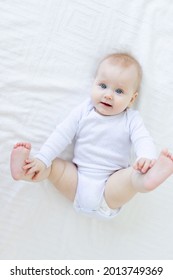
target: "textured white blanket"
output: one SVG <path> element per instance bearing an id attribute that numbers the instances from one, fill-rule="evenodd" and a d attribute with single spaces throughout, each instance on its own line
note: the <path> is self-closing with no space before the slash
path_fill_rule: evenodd
<path id="1" fill-rule="evenodd" d="M 0 259 L 173 259 L 173 225 L 172 221 L 173 207 L 173 177 L 169 178 L 163 185 L 154 192 L 136 196 L 113 221 L 106 222 L 86 217 L 75 213 L 70 202 L 60 195 L 49 182 L 36 183 L 16 182 L 11 177 L 9 167 L 10 152 L 15 142 L 20 141 L 28 141 L 32 143 L 34 153 L 38 149 L 53 129 L 68 113 L 75 106 L 85 99 L 89 94 L 94 72 L 100 58 L 109 53 L 117 51 L 129 51 L 137 57 L 142 65 L 144 76 L 140 95 L 137 105 L 155 141 L 158 151 L 164 147 L 168 147 L 173 153 L 173 19 L 173 2 L 168 0 L 132 0 L 90 0 L 86 1 L 80 0 L 8 0 L 0 2 Z M 68 148 L 63 157 L 70 158 L 71 152 Z"/>

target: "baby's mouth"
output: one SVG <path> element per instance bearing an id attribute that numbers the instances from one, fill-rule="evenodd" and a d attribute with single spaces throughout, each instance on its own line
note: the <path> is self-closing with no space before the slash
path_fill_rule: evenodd
<path id="1" fill-rule="evenodd" d="M 108 107 L 112 107 L 113 106 L 109 104 L 104 102 L 99 102 L 102 104 Z"/>

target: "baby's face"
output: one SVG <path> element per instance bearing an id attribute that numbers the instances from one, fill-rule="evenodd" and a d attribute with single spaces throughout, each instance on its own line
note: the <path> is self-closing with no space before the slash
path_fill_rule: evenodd
<path id="1" fill-rule="evenodd" d="M 114 115 L 118 114 L 122 112 L 133 103 L 138 93 L 136 92 L 137 76 L 137 71 L 134 65 L 132 65 L 125 67 L 119 64 L 113 64 L 108 60 L 104 60 L 101 64 L 98 70 L 97 75 L 94 82 L 91 94 L 91 98 L 95 108 L 97 112 L 103 115 Z"/>

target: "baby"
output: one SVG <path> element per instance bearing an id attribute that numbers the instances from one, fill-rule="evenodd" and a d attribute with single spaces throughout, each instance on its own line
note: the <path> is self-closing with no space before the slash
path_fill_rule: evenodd
<path id="1" fill-rule="evenodd" d="M 90 98 L 71 112 L 71 113 L 53 132 L 37 154 L 32 158 L 30 158 L 31 145 L 28 143 L 18 143 L 15 145 L 11 155 L 11 171 L 12 175 L 15 180 L 23 180 L 37 182 L 48 178 L 59 191 L 72 201 L 75 209 L 92 215 L 101 216 L 105 218 L 112 218 L 116 216 L 122 206 L 126 203 L 138 192 L 145 193 L 155 189 L 171 175 L 173 174 L 173 157 L 167 150 L 163 150 L 157 159 L 155 148 L 153 141 L 142 120 L 138 112 L 130 108 L 134 102 L 138 95 L 141 79 L 141 68 L 138 62 L 131 55 L 124 53 L 110 54 L 100 62 L 93 85 Z M 72 140 L 75 140 L 73 161 L 69 162 L 62 159 L 58 158 L 60 154 Z M 133 146 L 136 157 L 135 163 L 130 167 L 131 146 Z"/>

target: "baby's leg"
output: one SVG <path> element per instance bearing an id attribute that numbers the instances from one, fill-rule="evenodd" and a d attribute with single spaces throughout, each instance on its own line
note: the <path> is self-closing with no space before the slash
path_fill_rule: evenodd
<path id="1" fill-rule="evenodd" d="M 105 198 L 110 208 L 117 208 L 121 206 L 127 202 L 138 192 L 148 192 L 155 189 L 167 179 L 167 178 L 173 174 L 173 157 L 170 153 L 166 151 L 162 151 L 154 166 L 150 169 L 144 174 L 138 172 L 132 168 L 123 169 L 114 173 L 115 174 L 111 175 L 106 184 L 105 191 Z"/>
<path id="2" fill-rule="evenodd" d="M 31 144 L 29 143 L 16 143 L 14 147 L 11 154 L 11 159 L 10 164 L 12 177 L 16 180 L 19 180 L 32 181 L 32 177 L 36 174 L 32 174 L 26 175 L 26 171 L 23 168 L 26 163 L 25 164 L 25 160 L 29 158 L 31 149 Z M 43 174 L 35 180 L 33 181 L 41 181 L 45 179 L 49 176 L 50 170 L 50 168 L 46 170 L 44 174 Z"/>
<path id="3" fill-rule="evenodd" d="M 73 201 L 76 193 L 78 177 L 77 174 L 77 169 L 75 165 L 72 163 L 58 158 L 53 161 L 51 170 L 50 174 L 48 178 L 55 187 L 67 198 L 72 201 Z"/>
<path id="4" fill-rule="evenodd" d="M 69 199 L 73 201 L 75 196 L 77 185 L 77 170 L 76 166 L 72 163 L 63 160 L 59 158 L 53 161 L 51 168 L 49 168 L 36 180 L 32 180 L 32 178 L 35 174 L 26 175 L 24 169 L 23 171 L 23 167 L 25 164 L 25 160 L 29 158 L 31 149 L 31 145 L 28 143 L 17 143 L 14 147 L 14 148 L 11 155 L 11 173 L 14 179 L 17 180 L 23 180 L 36 182 L 41 181 L 47 178 L 51 181 L 54 186 L 65 196 Z"/>

